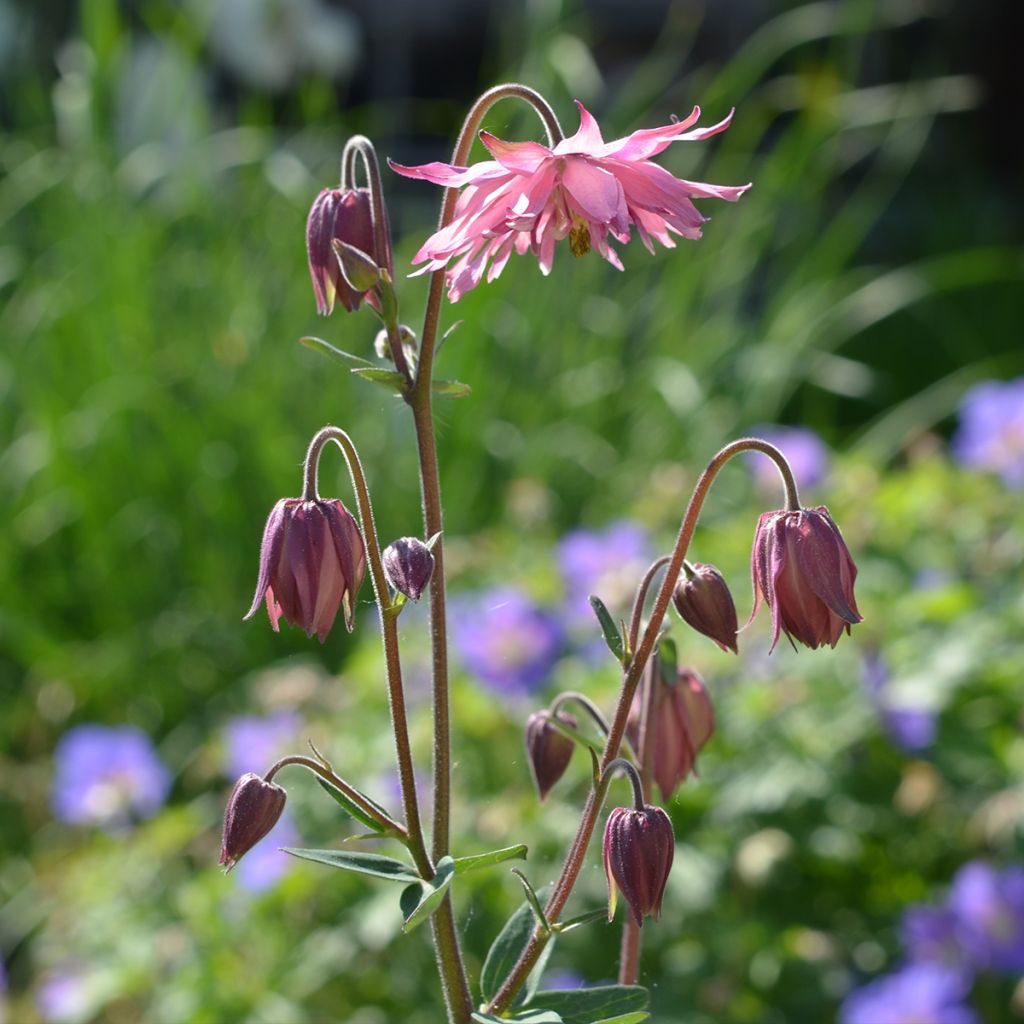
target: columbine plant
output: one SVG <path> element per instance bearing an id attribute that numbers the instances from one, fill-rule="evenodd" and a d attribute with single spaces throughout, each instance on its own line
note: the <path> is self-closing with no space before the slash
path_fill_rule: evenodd
<path id="1" fill-rule="evenodd" d="M 655 781 L 665 802 L 696 769 L 697 755 L 715 731 L 708 689 L 696 673 L 678 663 L 675 644 L 662 633 L 667 609 L 673 602 L 682 620 L 726 651 L 737 649 L 737 611 L 725 579 L 713 566 L 685 561 L 699 514 L 713 480 L 729 459 L 742 452 L 762 452 L 779 467 L 786 507 L 761 516 L 753 548 L 754 614 L 763 601 L 772 609 L 773 647 L 781 633 L 809 647 L 832 644 L 860 618 L 852 591 L 857 569 L 825 507 L 802 509 L 791 469 L 777 447 L 752 437 L 731 442 L 714 456 L 697 482 L 671 552 L 655 561 L 639 581 L 629 624 L 616 625 L 599 596 L 590 599 L 606 643 L 623 670 L 621 688 L 610 719 L 583 693 L 563 693 L 525 723 L 526 756 L 542 801 L 570 766 L 575 744 L 585 746 L 592 758 L 592 787 L 557 881 L 543 899 L 519 870 L 527 900 L 493 942 L 479 980 L 468 979 L 449 890 L 460 873 L 527 856 L 522 844 L 471 856 L 453 856 L 449 837 L 451 740 L 442 504 L 432 411 L 433 396 L 466 394 L 465 386 L 432 377 L 445 290 L 451 302 L 500 273 L 513 254 L 533 254 L 547 275 L 562 240 L 577 258 L 593 249 L 619 270 L 623 267 L 613 243 L 626 244 L 634 231 L 652 253 L 654 240 L 674 248 L 674 236 L 698 240 L 705 218 L 693 200 L 738 200 L 749 186 L 718 186 L 678 179 L 652 160 L 674 143 L 700 141 L 726 129 L 733 114 L 709 128 L 697 128 L 698 107 L 685 119 L 609 142 L 581 103 L 579 131 L 565 138 L 552 107 L 535 91 L 515 83 L 489 90 L 471 107 L 450 162 L 392 169 L 444 187 L 439 226 L 413 259 L 430 278 L 424 323 L 418 338 L 399 319 L 389 228 L 376 153 L 368 139 L 356 136 L 344 147 L 340 186 L 320 192 L 307 222 L 307 249 L 317 309 L 328 315 L 337 303 L 352 313 L 365 302 L 382 323 L 375 347 L 384 367 L 350 355 L 321 339 L 302 339 L 331 357 L 363 364 L 351 372 L 394 390 L 410 409 L 419 454 L 424 539 L 404 536 L 381 550 L 370 495 L 354 440 L 343 430 L 329 425 L 314 435 L 305 458 L 303 496 L 278 501 L 265 527 L 256 592 L 247 619 L 265 602 L 274 630 L 282 619 L 323 641 L 341 610 L 350 631 L 355 597 L 368 569 L 378 610 L 403 807 L 397 815 L 367 797 L 320 753 L 284 757 L 260 777 L 249 773 L 237 782 L 227 806 L 221 861 L 229 868 L 269 831 L 284 809 L 285 792 L 273 779 L 283 768 L 297 764 L 316 774 L 327 792 L 374 835 L 403 845 L 407 859 L 339 850 L 288 850 L 298 857 L 403 883 L 398 902 L 407 930 L 429 919 L 449 1022 L 638 1022 L 646 1018 L 647 993 L 636 985 L 642 920 L 659 915 L 675 849 L 669 816 L 652 802 Z M 433 818 L 429 841 L 420 814 L 409 740 L 397 622 L 405 603 L 429 591 L 433 692 Z M 623 928 L 617 986 L 537 993 L 542 957 L 561 932 L 614 915 L 616 892 L 622 892 L 630 911 Z M 607 818 L 603 847 L 610 897 L 608 907 L 565 918 L 613 777 L 621 772 L 632 782 L 633 806 L 614 809 Z M 493 159 L 468 166 L 466 158 L 483 118 L 494 103 L 509 96 L 525 101 L 541 116 L 547 142 L 506 142 L 484 131 L 478 135 Z M 340 446 L 351 474 L 358 520 L 336 499 L 318 495 L 318 464 L 329 441 Z M 354 183 L 361 163 L 367 184 Z"/>

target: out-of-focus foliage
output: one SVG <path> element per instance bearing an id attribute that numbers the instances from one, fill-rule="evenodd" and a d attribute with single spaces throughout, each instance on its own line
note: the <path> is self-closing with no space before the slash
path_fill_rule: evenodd
<path id="1" fill-rule="evenodd" d="M 442 350 L 437 373 L 472 385 L 472 398 L 438 404 L 452 592 L 517 587 L 564 621 L 567 647 L 541 692 L 582 688 L 607 707 L 615 691 L 614 664 L 574 614 L 579 595 L 559 574 L 557 547 L 567 530 L 629 517 L 667 547 L 697 470 L 721 443 L 759 423 L 804 422 L 842 454 L 805 500 L 829 505 L 861 567 L 857 593 L 866 621 L 833 652 L 767 651 L 766 616 L 742 634 L 739 662 L 673 627 L 713 694 L 719 730 L 670 809 L 681 841 L 661 923 L 645 926 L 645 972 L 657 1021 L 826 1021 L 849 988 L 897 963 L 902 909 L 937 897 L 967 860 L 1021 860 L 1022 519 L 1020 493 L 950 465 L 941 433 L 972 382 L 1019 375 L 1021 247 L 989 176 L 966 157 L 936 184 L 935 132 L 985 101 L 975 80 L 954 73 L 940 50 L 894 79 L 877 79 L 876 50 L 935 29 L 928 5 L 854 2 L 793 6 L 713 61 L 685 59 L 698 30 L 686 5 L 672 5 L 647 59 L 604 77 L 586 13 L 538 3 L 503 36 L 511 57 L 489 71 L 542 88 L 572 128 L 571 95 L 580 96 L 615 136 L 701 104 L 710 118 L 738 108 L 728 134 L 663 158 L 676 175 L 756 185 L 740 204 L 716 211 L 703 240 L 651 258 L 635 242 L 623 252 L 626 274 L 560 250 L 547 281 L 524 259 L 444 312 L 446 325 L 466 319 Z M 0 513 L 6 526 L 0 548 L 0 943 L 11 1021 L 272 1022 L 438 1020 L 436 977 L 423 930 L 403 938 L 396 889 L 307 863 L 222 878 L 216 868 L 221 808 L 236 768 L 227 729 L 240 715 L 285 716 L 295 751 L 310 737 L 376 799 L 396 804 L 379 653 L 366 589 L 354 639 L 337 629 L 323 646 L 240 619 L 252 594 L 262 520 L 277 497 L 298 494 L 304 444 L 325 421 L 346 426 L 362 450 L 384 540 L 418 532 L 418 488 L 408 415 L 387 395 L 295 343 L 311 333 L 372 359 L 371 314 L 318 321 L 304 263 L 302 226 L 311 198 L 333 180 L 344 137 L 391 124 L 392 106 L 347 98 L 360 40 L 355 24 L 302 2 L 275 40 L 225 28 L 247 5 L 146 3 L 130 16 L 114 2 L 86 0 L 71 14 L 32 22 L 30 6 L 0 3 Z M 491 693 L 463 674 L 455 682 L 457 855 L 527 841 L 527 872 L 538 886 L 554 875 L 587 784 L 583 756 L 538 809 L 520 746 L 530 700 Z M 102 810 L 124 791 L 99 793 L 81 825 L 61 824 L 50 807 L 59 739 L 88 722 L 144 729 L 175 780 L 166 808 L 129 829 Z M 716 486 L 694 554 L 725 571 L 743 612 L 749 538 L 767 499 L 736 466 Z M 502 867 L 458 878 L 455 894 L 473 973 L 521 891 Z M 353 831 L 310 780 L 288 770 L 290 845 L 331 846 Z M 596 924 L 564 937 L 551 964 L 597 981 L 613 975 L 618 929 Z M 423 611 L 410 607 L 403 619 L 416 751 L 426 776 L 430 749 Z M 404 267 L 435 216 L 422 187 L 388 180 Z M 982 976 L 972 996 L 987 1022 L 1023 1012 L 1009 980 Z M 417 124 L 453 132 L 469 95 L 414 104 Z M 898 711 L 938 715 L 935 740 L 908 754 Z M 420 139 L 386 138 L 381 152 L 406 162 L 449 157 Z M 511 105 L 488 120 L 510 138 L 532 136 L 536 126 Z M 596 855 L 573 907 L 599 907 L 604 884 Z M 321 473 L 324 493 L 349 494 L 340 458 Z M 403 282 L 404 320 L 416 326 L 424 288 Z M 236 46 L 249 39 L 248 76 L 240 76 Z"/>

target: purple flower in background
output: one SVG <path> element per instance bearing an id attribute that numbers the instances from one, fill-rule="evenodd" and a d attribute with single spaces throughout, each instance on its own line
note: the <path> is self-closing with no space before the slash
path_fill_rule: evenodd
<path id="1" fill-rule="evenodd" d="M 904 751 L 915 752 L 932 746 L 936 737 L 938 722 L 937 714 L 930 709 L 899 704 L 893 701 L 888 692 L 890 677 L 889 669 L 880 653 L 875 652 L 867 655 L 863 663 L 862 675 L 865 686 L 886 731 L 892 741 Z"/>
<path id="2" fill-rule="evenodd" d="M 577 972 L 570 969 L 558 969 L 545 972 L 540 988 L 542 991 L 559 990 L 568 990 L 584 988 L 587 983 L 585 978 Z"/>
<path id="3" fill-rule="evenodd" d="M 543 685 L 564 646 L 563 632 L 557 620 L 517 589 L 501 588 L 453 602 L 451 616 L 454 645 L 466 669 L 486 686 L 501 693 L 511 695 L 530 695 Z"/>
<path id="4" fill-rule="evenodd" d="M 35 993 L 36 1006 L 42 1018 L 49 1024 L 61 1024 L 86 1018 L 92 1001 L 88 989 L 88 975 L 80 964 L 72 961 L 55 968 L 47 974 Z"/>
<path id="5" fill-rule="evenodd" d="M 232 874 L 246 890 L 256 893 L 261 892 L 273 886 L 296 865 L 296 859 L 282 852 L 281 847 L 294 847 L 299 845 L 299 835 L 290 817 L 286 813 L 265 837 L 242 857 Z"/>
<path id="6" fill-rule="evenodd" d="M 952 442 L 953 453 L 961 464 L 971 469 L 991 470 L 999 474 L 1006 485 L 1015 489 L 1024 489 L 1024 376 L 1010 381 L 986 381 L 975 386 L 966 393 L 960 405 L 960 423 Z"/>
<path id="7" fill-rule="evenodd" d="M 957 967 L 964 967 L 964 955 L 958 939 L 958 920 L 956 914 L 947 908 L 919 904 L 910 907 L 905 911 L 901 923 L 901 940 L 908 957 L 915 962 L 925 961 Z"/>
<path id="8" fill-rule="evenodd" d="M 957 934 L 969 962 L 979 969 L 989 969 L 1014 974 L 1024 972 L 1024 868 L 1017 866 L 999 870 L 979 860 L 963 865 L 954 878 L 947 905 L 958 921 Z"/>
<path id="9" fill-rule="evenodd" d="M 301 738 L 302 724 L 299 715 L 289 711 L 281 711 L 267 717 L 251 716 L 238 716 L 230 720 L 224 728 L 225 752 L 225 774 L 233 779 L 251 771 L 262 775 L 277 760 L 298 745 Z"/>
<path id="10" fill-rule="evenodd" d="M 51 798 L 54 814 L 63 821 L 76 824 L 92 824 L 107 827 L 123 826 L 136 818 L 150 817 L 165 803 L 171 784 L 171 776 L 158 757 L 149 736 L 133 726 L 108 727 L 96 724 L 84 724 L 70 730 L 60 739 L 55 752 L 56 771 Z"/>
<path id="11" fill-rule="evenodd" d="M 975 1011 L 963 1003 L 970 984 L 969 978 L 960 972 L 938 964 L 922 963 L 907 966 L 895 973 L 883 977 L 851 993 L 843 1002 L 839 1016 L 839 1024 L 980 1024 Z"/>
<path id="12" fill-rule="evenodd" d="M 814 486 L 824 478 L 829 469 L 830 457 L 829 451 L 822 440 L 811 430 L 800 427 L 772 426 L 765 425 L 754 429 L 751 434 L 768 442 L 778 448 L 789 462 L 799 488 Z M 762 453 L 751 451 L 745 454 L 758 488 L 775 493 L 782 485 L 779 472 L 773 461 Z"/>
<path id="13" fill-rule="evenodd" d="M 594 619 L 588 597 L 598 595 L 615 615 L 626 615 L 640 580 L 653 559 L 651 542 L 648 532 L 636 523 L 621 521 L 612 524 L 603 531 L 573 530 L 559 542 L 557 555 L 567 594 L 567 610 L 570 619 L 576 622 L 589 622 Z"/>

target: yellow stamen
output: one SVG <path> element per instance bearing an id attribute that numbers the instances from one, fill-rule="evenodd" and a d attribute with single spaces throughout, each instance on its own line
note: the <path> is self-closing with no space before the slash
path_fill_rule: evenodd
<path id="1" fill-rule="evenodd" d="M 588 224 L 580 217 L 574 218 L 573 225 L 569 233 L 569 242 L 570 250 L 574 256 L 581 257 L 587 254 L 591 249 L 591 239 Z"/>

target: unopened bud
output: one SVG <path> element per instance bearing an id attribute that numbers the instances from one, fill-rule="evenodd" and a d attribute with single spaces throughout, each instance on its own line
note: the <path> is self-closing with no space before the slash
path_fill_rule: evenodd
<path id="1" fill-rule="evenodd" d="M 670 819 L 662 809 L 646 804 L 642 811 L 620 807 L 613 810 L 609 816 L 604 834 L 603 855 L 609 890 L 609 921 L 613 920 L 617 899 L 617 890 L 621 890 L 639 927 L 645 916 L 659 917 L 665 888 L 674 856 L 674 833 Z"/>
<path id="2" fill-rule="evenodd" d="M 375 287 L 380 282 L 380 267 L 364 252 L 355 246 L 336 238 L 332 242 L 332 247 L 342 274 L 346 282 L 355 292 L 364 293 Z"/>
<path id="3" fill-rule="evenodd" d="M 545 800 L 547 795 L 564 773 L 571 759 L 575 744 L 552 723 L 553 717 L 573 729 L 578 727 L 578 720 L 570 713 L 545 710 L 530 715 L 525 726 L 525 742 L 528 761 L 541 801 Z"/>
<path id="4" fill-rule="evenodd" d="M 224 866 L 226 872 L 230 871 L 242 856 L 267 835 L 280 819 L 286 803 L 286 793 L 283 788 L 253 773 L 247 773 L 236 782 L 229 798 L 225 812 L 223 837 L 219 863 Z"/>
<path id="5" fill-rule="evenodd" d="M 383 553 L 382 558 L 383 567 L 389 582 L 394 589 L 411 600 L 417 601 L 430 581 L 434 566 L 434 559 L 429 546 L 416 538 L 406 537 L 397 540 L 388 546 Z"/>
<path id="6" fill-rule="evenodd" d="M 738 624 L 736 608 L 727 584 L 721 573 L 713 566 L 697 562 L 694 566 L 685 565 L 685 575 L 676 586 L 673 596 L 674 605 L 681 618 L 694 629 L 713 640 L 724 650 L 731 650 L 737 654 L 737 636 Z"/>

